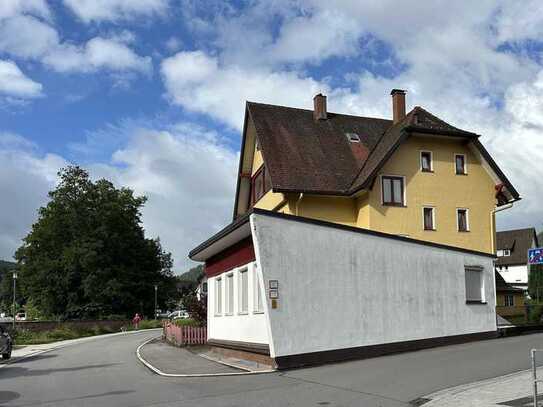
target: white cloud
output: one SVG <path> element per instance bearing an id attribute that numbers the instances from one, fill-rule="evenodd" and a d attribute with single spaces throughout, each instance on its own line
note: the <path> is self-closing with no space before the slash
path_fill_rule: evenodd
<path id="1" fill-rule="evenodd" d="M 147 196 L 148 200 L 143 210 L 143 224 L 148 237 L 160 237 L 164 248 L 174 254 L 176 271 L 184 271 L 189 265 L 187 252 L 229 222 L 232 214 L 238 154 L 221 144 L 216 133 L 190 123 L 180 123 L 161 129 L 151 128 L 129 121 L 118 125 L 107 126 L 97 135 L 98 141 L 90 135 L 90 149 L 86 151 L 81 145 L 79 151 L 92 153 L 96 143 L 103 139 L 120 137 L 121 141 L 107 161 L 91 161 L 87 166 L 93 178 L 106 177 L 118 185 L 133 188 L 137 194 Z M 0 258 L 10 258 L 36 219 L 38 207 L 47 202 L 47 191 L 54 187 L 58 169 L 66 165 L 67 161 L 60 156 L 44 154 L 30 141 L 17 135 L 5 133 L 0 135 L 0 160 L 2 167 L 0 174 L 0 194 L 3 198 L 0 216 Z"/>
<path id="2" fill-rule="evenodd" d="M 42 95 L 42 85 L 25 76 L 25 75 L 13 61 L 0 60 L 0 94 L 7 95 L 12 97 L 25 99 L 38 97 Z"/>
<path id="3" fill-rule="evenodd" d="M 150 57 L 144 57 L 135 53 L 127 44 L 135 39 L 133 34 L 127 31 L 105 38 L 98 36 L 93 38 L 81 45 L 61 41 L 57 31 L 50 25 L 31 16 L 25 15 L 18 15 L 0 21 L 0 52 L 4 52 L 19 58 L 41 61 L 46 65 L 59 72 L 94 72 L 100 70 L 105 70 L 113 72 L 139 72 L 149 74 L 152 70 L 152 62 Z"/>
<path id="4" fill-rule="evenodd" d="M 168 7 L 168 0 L 64 0 L 64 4 L 68 7 L 82 20 L 87 23 L 94 21 L 112 21 L 125 20 L 140 17 L 154 15 L 160 15 L 165 13 Z"/>
<path id="5" fill-rule="evenodd" d="M 187 110 L 206 113 L 223 121 L 234 128 L 240 128 L 243 120 L 245 100 L 250 100 L 268 103 L 309 106 L 312 102 L 312 95 L 321 90 L 327 90 L 326 86 L 310 78 L 303 78 L 292 72 L 275 72 L 264 70 L 256 70 L 233 66 L 224 67 L 219 65 L 217 58 L 208 55 L 200 51 L 181 52 L 163 61 L 161 69 L 167 91 L 173 102 L 182 106 Z"/>
<path id="6" fill-rule="evenodd" d="M 50 18 L 50 11 L 48 6 L 45 0 L 2 0 L 0 3 L 0 19 L 15 16 L 23 13 L 27 13 L 39 16 L 45 18 Z"/>
<path id="7" fill-rule="evenodd" d="M 38 151 L 33 143 L 17 135 L 6 133 L 0 133 L 0 162 L 2 162 L 2 171 L 0 171 L 0 196 L 2 196 L 2 211 L 0 211 L 0 259 L 11 259 L 15 251 L 22 243 L 21 239 L 28 233 L 32 224 L 37 219 L 37 209 L 47 202 L 47 193 L 54 186 L 58 169 L 66 164 L 65 160 L 54 154 L 43 154 Z"/>

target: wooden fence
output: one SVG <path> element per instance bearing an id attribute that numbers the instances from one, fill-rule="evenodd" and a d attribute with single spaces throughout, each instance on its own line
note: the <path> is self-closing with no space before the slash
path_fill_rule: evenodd
<path id="1" fill-rule="evenodd" d="M 194 345 L 205 344 L 207 341 L 207 331 L 206 327 L 177 326 L 173 323 L 168 321 L 164 321 L 163 326 L 163 337 L 169 342 L 178 346 Z"/>

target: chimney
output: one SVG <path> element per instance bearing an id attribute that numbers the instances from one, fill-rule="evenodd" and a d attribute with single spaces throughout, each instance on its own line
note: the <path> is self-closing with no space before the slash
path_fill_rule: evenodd
<path id="1" fill-rule="evenodd" d="M 315 121 L 322 120 L 326 120 L 327 118 L 327 109 L 326 96 L 320 93 L 313 97 L 314 105 L 314 110 L 313 114 L 314 118 Z"/>
<path id="2" fill-rule="evenodd" d="M 406 92 L 405 90 L 397 89 L 393 89 L 391 92 L 392 97 L 393 117 L 393 124 L 397 123 L 404 119 L 406 115 L 405 96 Z"/>

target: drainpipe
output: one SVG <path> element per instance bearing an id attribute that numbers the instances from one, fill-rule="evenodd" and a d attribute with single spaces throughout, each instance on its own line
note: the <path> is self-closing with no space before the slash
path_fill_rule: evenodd
<path id="1" fill-rule="evenodd" d="M 296 216 L 298 216 L 298 207 L 300 203 L 304 196 L 304 193 L 300 193 L 298 200 L 296 202 Z"/>
<path id="2" fill-rule="evenodd" d="M 491 244 L 494 256 L 495 254 L 496 256 L 495 237 L 495 232 L 494 228 L 495 222 L 495 214 L 503 210 L 509 209 L 513 207 L 513 203 L 511 203 L 495 208 L 490 211 L 490 215 L 491 235 Z"/>

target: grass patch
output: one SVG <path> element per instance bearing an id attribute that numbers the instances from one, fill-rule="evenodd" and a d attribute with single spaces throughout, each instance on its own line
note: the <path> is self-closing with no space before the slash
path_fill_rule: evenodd
<path id="1" fill-rule="evenodd" d="M 110 327 L 97 325 L 89 327 L 70 327 L 61 325 L 60 327 L 46 331 L 38 332 L 22 329 L 17 329 L 13 336 L 15 345 L 25 345 L 44 344 L 59 341 L 94 336 L 111 333 L 119 332 L 119 330 Z M 162 326 L 161 321 L 149 320 L 144 320 L 140 322 L 140 329 L 148 329 L 159 328 Z M 127 326 L 126 330 L 130 331 L 133 330 L 133 326 Z"/>

